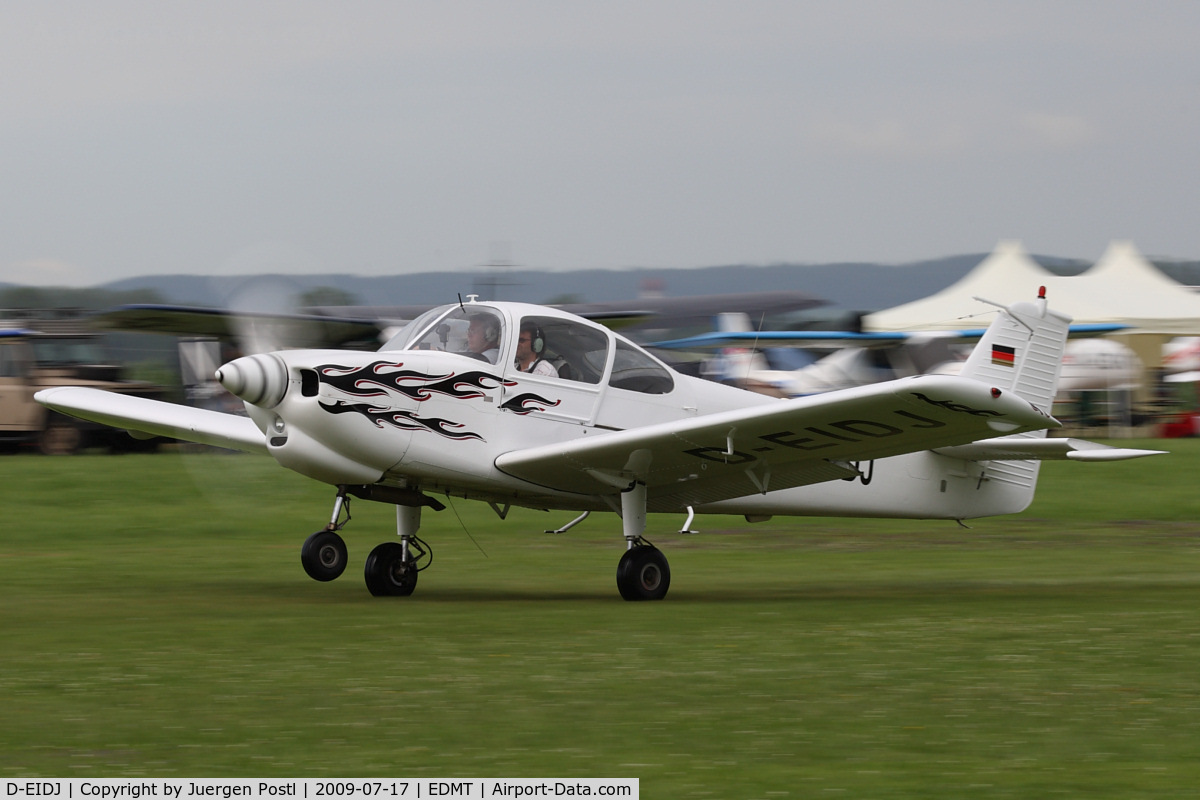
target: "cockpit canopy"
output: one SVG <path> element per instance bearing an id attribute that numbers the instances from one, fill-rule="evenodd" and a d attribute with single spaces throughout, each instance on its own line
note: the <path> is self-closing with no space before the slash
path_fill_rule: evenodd
<path id="1" fill-rule="evenodd" d="M 537 307 L 520 305 L 495 307 L 487 304 L 469 302 L 438 307 L 422 314 L 403 328 L 382 347 L 380 351 L 427 350 L 455 353 L 515 370 L 519 335 L 524 334 L 526 347 L 531 345 L 537 360 L 549 364 L 553 369 L 543 369 L 539 377 L 566 380 L 595 385 L 608 381 L 608 386 L 648 394 L 666 394 L 674 389 L 674 380 L 669 370 L 642 349 L 600 326 L 569 315 L 524 313 L 538 311 Z"/>

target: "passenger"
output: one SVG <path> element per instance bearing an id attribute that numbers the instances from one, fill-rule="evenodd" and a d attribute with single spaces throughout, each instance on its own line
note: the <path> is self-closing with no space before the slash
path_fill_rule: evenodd
<path id="1" fill-rule="evenodd" d="M 546 376 L 558 377 L 558 372 L 555 366 L 543 357 L 546 345 L 544 336 L 539 326 L 531 321 L 524 321 L 520 327 L 516 352 L 516 365 L 519 371 Z"/>
<path id="2" fill-rule="evenodd" d="M 493 364 L 497 362 L 499 352 L 498 345 L 500 333 L 500 327 L 498 321 L 489 314 L 475 314 L 470 317 L 467 335 L 467 346 L 469 354 Z"/>

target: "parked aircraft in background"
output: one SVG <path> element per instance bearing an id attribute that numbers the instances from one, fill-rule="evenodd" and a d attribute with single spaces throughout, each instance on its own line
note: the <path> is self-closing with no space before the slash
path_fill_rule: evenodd
<path id="1" fill-rule="evenodd" d="M 1200 337 L 1192 336 L 1173 338 L 1164 348 L 1164 368 L 1167 381 L 1177 383 L 1189 383 L 1200 382 Z"/>
<path id="2" fill-rule="evenodd" d="M 342 575 L 348 560 L 341 516 L 350 496 L 395 504 L 398 539 L 373 548 L 365 562 L 365 582 L 374 595 L 410 595 L 432 549 L 418 535 L 423 508 L 442 510 L 444 497 L 486 501 L 503 520 L 511 506 L 578 513 L 560 532 L 594 511 L 616 511 L 626 548 L 617 568 L 617 588 L 627 600 L 661 599 L 672 578 L 665 555 L 644 537 L 649 512 L 735 514 L 757 521 L 773 515 L 888 517 L 955 520 L 1022 511 L 1033 498 L 1040 459 L 1115 460 L 1155 453 L 1044 436 L 1059 424 L 1050 414 L 1069 322 L 1040 299 L 1002 308 L 957 376 L 919 376 L 784 401 L 680 374 L 619 333 L 562 310 L 522 303 L 465 301 L 432 309 L 413 320 L 375 352 L 299 349 L 243 356 L 219 367 L 217 379 L 244 403 L 248 417 L 71 387 L 41 391 L 36 399 L 57 411 L 147 435 L 158 435 L 270 455 L 283 466 L 337 488 L 330 522 L 306 540 L 300 558 L 310 577 L 327 581 Z M 514 364 L 517 349 L 526 345 L 553 368 L 553 374 L 522 373 Z"/>
<path id="3" fill-rule="evenodd" d="M 1143 382 L 1143 363 L 1132 349 L 1118 341 L 1101 338 L 1089 338 L 1069 341 L 1064 355 L 1062 375 L 1059 388 L 1060 394 L 1087 392 L 1129 391 L 1139 388 Z"/>
<path id="4" fill-rule="evenodd" d="M 675 352 L 717 350 L 702 372 L 711 379 L 782 397 L 806 396 L 922 374 L 957 374 L 964 364 L 967 346 L 979 340 L 986 329 L 918 332 L 804 331 L 755 331 L 742 314 L 725 314 L 718 321 L 719 331 L 689 337 L 651 343 L 653 349 Z M 1107 324 L 1070 325 L 1068 335 L 1074 338 L 1066 344 L 1059 393 L 1127 388 L 1140 382 L 1141 363 L 1130 349 L 1115 341 L 1093 338 L 1122 330 L 1124 326 Z"/>

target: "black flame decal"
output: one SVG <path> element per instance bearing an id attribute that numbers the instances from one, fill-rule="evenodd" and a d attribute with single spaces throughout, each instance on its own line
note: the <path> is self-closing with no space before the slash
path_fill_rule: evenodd
<path id="1" fill-rule="evenodd" d="M 453 430 L 457 428 L 464 428 L 463 424 L 440 418 L 421 418 L 411 412 L 400 410 L 379 408 L 368 403 L 353 403 L 339 400 L 332 404 L 321 402 L 322 409 L 333 414 L 356 413 L 366 417 L 377 427 L 382 429 L 386 425 L 409 431 L 429 431 L 454 440 L 484 440 L 482 436 L 475 432 Z"/>
<path id="2" fill-rule="evenodd" d="M 362 367 L 349 367 L 337 365 L 323 365 L 316 368 L 320 381 L 345 393 L 364 398 L 386 397 L 389 391 L 397 391 L 412 399 L 419 401 L 428 400 L 434 393 L 458 399 L 484 398 L 486 389 L 516 385 L 490 373 L 478 370 L 457 374 L 453 372 L 441 375 L 431 375 L 403 368 L 403 362 L 378 361 Z"/>
<path id="3" fill-rule="evenodd" d="M 526 393 L 517 396 L 502 404 L 501 408 L 520 415 L 525 415 L 537 411 L 544 411 L 548 408 L 558 406 L 562 400 L 552 401 L 532 393 Z"/>
<path id="4" fill-rule="evenodd" d="M 397 392 L 420 403 L 436 394 L 456 399 L 472 399 L 485 397 L 488 390 L 504 386 L 516 386 L 517 382 L 505 380 L 491 373 L 478 370 L 459 373 L 432 375 L 404 368 L 403 362 L 377 361 L 367 365 L 356 367 L 328 364 L 315 367 L 320 382 L 351 396 L 365 400 L 384 399 Z M 386 425 L 409 431 L 429 431 L 454 440 L 485 440 L 477 432 L 457 430 L 464 424 L 441 418 L 422 418 L 412 412 L 383 407 L 382 403 L 338 401 L 331 403 L 320 401 L 321 408 L 332 414 L 356 413 L 365 417 L 381 429 Z M 500 407 L 523 416 L 560 405 L 561 400 L 550 400 L 530 392 L 515 396 Z"/>

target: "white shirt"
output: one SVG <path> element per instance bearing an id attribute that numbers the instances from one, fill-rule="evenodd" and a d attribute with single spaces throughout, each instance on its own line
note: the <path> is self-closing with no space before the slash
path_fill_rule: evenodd
<path id="1" fill-rule="evenodd" d="M 543 359 L 537 359 L 532 365 L 530 369 L 526 370 L 522 369 L 518 366 L 519 370 L 533 374 L 554 377 L 558 377 L 558 372 L 554 365 L 548 361 Z"/>

